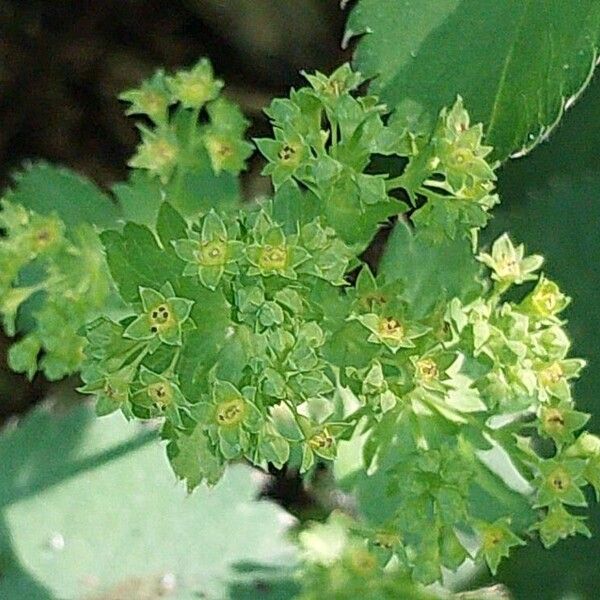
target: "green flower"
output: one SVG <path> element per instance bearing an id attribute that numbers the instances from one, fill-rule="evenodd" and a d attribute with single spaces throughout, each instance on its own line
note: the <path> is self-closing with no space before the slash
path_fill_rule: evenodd
<path id="1" fill-rule="evenodd" d="M 125 330 L 124 337 L 136 340 L 150 340 L 157 339 L 161 342 L 171 345 L 181 345 L 182 324 L 187 320 L 194 302 L 188 299 L 175 297 L 173 287 L 167 283 L 160 292 L 150 288 L 140 287 L 139 291 L 144 312 L 135 319 Z"/>
<path id="2" fill-rule="evenodd" d="M 252 153 L 252 146 L 247 142 L 231 134 L 215 132 L 209 132 L 204 135 L 203 141 L 209 155 L 214 172 L 218 175 L 222 170 L 236 175 L 246 168 L 246 160 Z"/>
<path id="3" fill-rule="evenodd" d="M 313 427 L 307 434 L 302 449 L 302 460 L 300 472 L 303 473 L 307 471 L 313 466 L 315 459 L 315 455 L 326 460 L 334 460 L 337 455 L 337 451 L 336 428 L 325 425 Z"/>
<path id="4" fill-rule="evenodd" d="M 207 59 L 201 59 L 193 68 L 188 71 L 179 71 L 172 77 L 168 77 L 166 81 L 169 89 L 175 98 L 180 101 L 184 108 L 195 109 L 199 109 L 206 103 L 217 98 L 223 86 L 223 81 L 214 78 L 213 68 Z"/>
<path id="5" fill-rule="evenodd" d="M 542 405 L 539 412 L 539 421 L 538 430 L 540 434 L 551 438 L 556 442 L 561 444 L 571 442 L 574 437 L 574 433 L 583 427 L 588 421 L 590 416 L 584 413 L 574 410 L 569 402 L 561 401 L 557 404 L 553 405 Z"/>
<path id="6" fill-rule="evenodd" d="M 480 552 L 484 557 L 492 573 L 495 575 L 499 564 L 504 557 L 508 557 L 512 547 L 523 545 L 526 543 L 513 533 L 507 519 L 503 518 L 493 523 L 483 523 L 476 527 L 481 537 L 481 547 Z"/>
<path id="7" fill-rule="evenodd" d="M 542 542 L 546 548 L 550 548 L 560 540 L 577 534 L 581 534 L 587 537 L 591 537 L 591 532 L 584 523 L 585 517 L 574 516 L 567 511 L 562 504 L 556 504 L 549 507 L 547 514 L 542 521 L 534 527 L 539 530 L 540 537 Z"/>
<path id="8" fill-rule="evenodd" d="M 263 416 L 256 406 L 253 401 L 254 392 L 253 388 L 245 388 L 240 392 L 232 383 L 217 380 L 213 385 L 211 402 L 203 402 L 193 407 L 194 415 L 207 431 L 213 442 L 217 444 L 223 456 L 227 459 L 238 458 L 252 449 L 251 435 L 259 432 L 264 421 Z"/>
<path id="9" fill-rule="evenodd" d="M 568 380 L 574 378 L 578 377 L 582 369 L 586 364 L 584 360 L 580 359 L 561 359 L 548 363 L 541 363 L 536 366 L 536 371 L 538 383 L 542 399 L 546 399 L 551 396 L 568 401 L 571 397 L 571 392 Z"/>
<path id="10" fill-rule="evenodd" d="M 141 145 L 138 145 L 136 153 L 128 163 L 130 167 L 138 168 L 147 170 L 152 174 L 158 176 L 163 184 L 166 184 L 169 180 L 178 163 L 179 151 L 178 141 L 174 132 L 166 128 L 160 128 L 155 131 L 150 130 L 140 125 L 142 140 Z"/>
<path id="11" fill-rule="evenodd" d="M 487 265 L 493 272 L 491 278 L 501 283 L 508 285 L 515 283 L 520 284 L 526 281 L 537 279 L 533 272 L 539 269 L 543 262 L 543 257 L 539 255 L 531 255 L 524 258 L 524 247 L 522 244 L 515 247 L 506 232 L 493 243 L 491 255 L 486 253 L 482 253 L 476 258 Z"/>
<path id="12" fill-rule="evenodd" d="M 283 183 L 297 174 L 301 168 L 306 166 L 310 157 L 309 147 L 300 135 L 294 132 L 289 132 L 275 127 L 274 131 L 275 139 L 266 138 L 254 140 L 259 150 L 269 162 L 263 170 L 262 174 L 271 176 L 276 191 Z"/>
<path id="13" fill-rule="evenodd" d="M 259 243 L 246 247 L 246 255 L 252 266 L 248 270 L 248 275 L 260 275 L 265 276 L 278 275 L 290 279 L 297 279 L 296 267 L 307 261 L 310 257 L 307 250 L 296 244 L 295 236 L 286 237 L 280 227 L 273 226 L 261 236 Z"/>
<path id="14" fill-rule="evenodd" d="M 521 307 L 526 312 L 540 319 L 550 319 L 562 311 L 568 306 L 570 299 L 561 292 L 557 284 L 541 275 L 539 280 L 534 289 L 524 300 Z"/>
<path id="15" fill-rule="evenodd" d="M 123 100 L 130 103 L 130 107 L 126 110 L 127 115 L 141 114 L 146 115 L 157 125 L 164 124 L 167 120 L 168 112 L 168 108 L 174 101 L 167 87 L 164 71 L 159 69 L 150 79 L 143 82 L 140 88 L 128 90 L 119 95 L 119 99 Z"/>
<path id="16" fill-rule="evenodd" d="M 301 266 L 300 271 L 326 280 L 335 285 L 346 285 L 347 283 L 344 278 L 354 254 L 344 242 L 336 236 L 335 231 L 329 227 L 323 227 L 318 219 L 303 226 L 301 230 L 300 237 L 302 244 L 311 254 L 311 258 Z"/>
<path id="17" fill-rule="evenodd" d="M 447 388 L 443 381 L 447 379 L 446 372 L 450 369 L 456 358 L 455 354 L 449 353 L 443 353 L 438 349 L 434 349 L 421 356 L 411 356 L 410 360 L 414 368 L 414 380 L 417 385 L 431 391 L 446 393 Z M 452 370 L 449 374 L 456 375 Z"/>
<path id="18" fill-rule="evenodd" d="M 587 506 L 585 497 L 579 486 L 586 484 L 583 474 L 586 464 L 586 460 L 576 459 L 550 459 L 541 462 L 539 466 L 540 472 L 537 478 L 538 487 L 537 506 L 549 506 L 558 502 L 575 506 Z"/>
<path id="19" fill-rule="evenodd" d="M 362 315 L 350 317 L 357 320 L 372 333 L 368 338 L 368 342 L 383 344 L 394 353 L 403 348 L 415 348 L 414 340 L 426 334 L 431 329 L 417 323 L 406 321 L 398 317 L 390 315 L 378 315 L 374 313 L 370 313 Z"/>
<path id="20" fill-rule="evenodd" d="M 484 158 L 492 151 L 491 147 L 482 145 L 483 129 L 481 124 L 470 127 L 468 112 L 463 107 L 462 99 L 459 97 L 450 111 L 443 110 L 440 116 L 440 122 L 434 137 L 436 156 L 433 166 L 436 171 L 446 175 L 449 186 L 453 191 L 459 193 L 464 187 L 471 188 L 480 182 L 494 181 L 496 177 L 493 170 Z"/>
<path id="21" fill-rule="evenodd" d="M 113 373 L 104 375 L 78 388 L 78 391 L 85 394 L 93 394 L 97 396 L 96 409 L 96 413 L 100 416 L 106 415 L 120 409 L 125 410 L 130 396 L 131 385 L 135 376 L 137 368 L 135 365 L 129 365 Z"/>
<path id="22" fill-rule="evenodd" d="M 329 77 L 317 71 L 313 75 L 303 72 L 304 77 L 308 80 L 315 92 L 317 97 L 329 108 L 335 108 L 337 103 L 336 101 L 345 94 L 355 90 L 364 80 L 361 74 L 353 70 L 350 64 L 346 63 L 337 68 Z"/>
<path id="23" fill-rule="evenodd" d="M 139 380 L 143 387 L 132 396 L 132 402 L 150 410 L 152 416 L 163 416 L 170 420 L 175 426 L 182 426 L 181 416 L 178 410 L 188 404 L 178 385 L 174 383 L 170 374 L 158 374 L 142 366 L 140 370 Z"/>
<path id="24" fill-rule="evenodd" d="M 229 240 L 227 230 L 223 222 L 213 209 L 203 218 L 201 233 L 192 232 L 193 239 L 187 239 L 174 241 L 173 245 L 178 256 L 188 263 L 182 274 L 197 276 L 202 284 L 210 289 L 215 289 L 219 283 L 224 273 L 234 274 L 237 270 L 235 263 L 242 257 L 243 243 L 235 240 Z"/>

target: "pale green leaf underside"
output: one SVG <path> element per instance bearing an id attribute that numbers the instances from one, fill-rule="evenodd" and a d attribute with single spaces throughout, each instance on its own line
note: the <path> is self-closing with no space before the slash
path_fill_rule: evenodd
<path id="1" fill-rule="evenodd" d="M 182 483 L 176 484 L 163 449 L 149 433 L 138 432 L 118 414 L 98 420 L 88 408 L 80 407 L 66 415 L 54 416 L 39 410 L 30 415 L 19 428 L 0 437 L 0 461 L 4 466 L 0 475 L 0 548 L 4 559 L 0 590 L 1 598 L 109 598 L 168 597 L 180 600 L 199 598 L 228 598 L 235 565 L 244 562 L 275 566 L 290 565 L 295 561 L 291 545 L 285 539 L 286 512 L 267 502 L 255 500 L 259 487 L 250 469 L 239 464 L 230 468 L 217 488 L 200 488 L 189 498 Z M 175 588 L 168 593 L 164 585 L 174 584 Z"/>
<path id="2" fill-rule="evenodd" d="M 371 87 L 392 109 L 407 100 L 419 103 L 430 117 L 436 115 L 442 107 L 451 104 L 458 94 L 462 95 L 473 120 L 483 122 L 487 133 L 487 142 L 495 147 L 495 158 L 503 159 L 512 154 L 525 153 L 547 136 L 566 108 L 588 83 L 597 59 L 600 35 L 600 3 L 596 0 L 565 1 L 560 0 L 393 0 L 360 0 L 348 19 L 346 39 L 363 34 L 356 46 L 355 65 L 366 76 L 375 77 Z"/>

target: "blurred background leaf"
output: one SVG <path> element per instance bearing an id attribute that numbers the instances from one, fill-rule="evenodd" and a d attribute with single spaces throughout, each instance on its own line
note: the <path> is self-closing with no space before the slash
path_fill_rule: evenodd
<path id="1" fill-rule="evenodd" d="M 408 101 L 420 107 L 433 120 L 442 108 L 452 104 L 458 93 L 462 96 L 473 120 L 484 123 L 488 143 L 494 147 L 493 157 L 504 159 L 513 153 L 527 151 L 545 137 L 560 117 L 567 102 L 585 86 L 595 65 L 600 37 L 600 4 L 595 0 L 582 0 L 566 4 L 561 0 L 546 0 L 542 2 L 516 2 L 512 0 L 413 0 L 394 2 L 387 0 L 359 0 L 348 21 L 346 40 L 360 34 L 355 59 L 356 67 L 369 77 L 375 77 L 371 87 L 392 109 Z"/>
<path id="2" fill-rule="evenodd" d="M 255 501 L 261 481 L 250 468 L 238 464 L 229 470 L 220 485 L 212 489 L 202 488 L 189 497 L 182 484 L 176 484 L 154 430 L 134 428 L 118 415 L 99 420 L 87 406 L 82 406 L 59 415 L 44 408 L 32 412 L 15 430 L 5 431 L 0 439 L 0 508 L 1 598 L 48 599 L 148 600 L 168 596 L 179 600 L 241 598 L 243 590 L 268 588 L 268 569 L 292 565 L 295 560 L 294 547 L 284 538 L 292 519 L 285 511 L 266 501 Z M 250 562 L 257 567 L 241 569 L 239 565 Z M 278 574 L 280 585 L 292 586 Z"/>

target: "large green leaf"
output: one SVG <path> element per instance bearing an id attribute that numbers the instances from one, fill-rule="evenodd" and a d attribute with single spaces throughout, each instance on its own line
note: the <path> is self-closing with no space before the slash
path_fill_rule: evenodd
<path id="1" fill-rule="evenodd" d="M 172 254 L 160 248 L 153 233 L 145 226 L 132 223 L 127 223 L 124 228 L 122 234 L 116 231 L 106 231 L 102 233 L 101 238 L 106 250 L 108 264 L 113 278 L 123 299 L 129 302 L 135 302 L 139 300 L 139 287 L 143 286 L 157 289 L 167 282 L 174 282 L 182 270 L 180 261 Z"/>
<path id="2" fill-rule="evenodd" d="M 565 107 L 586 86 L 596 61 L 600 27 L 600 3 L 596 0 L 494 0 L 360 0 L 349 18 L 346 37 L 365 34 L 358 42 L 355 61 L 358 69 L 369 77 L 376 77 L 371 86 L 391 108 L 416 104 L 433 118 L 443 106 L 451 104 L 458 94 L 462 95 L 473 119 L 485 123 L 488 143 L 495 146 L 495 157 L 503 159 L 513 153 L 524 153 L 545 137 L 559 119 Z"/>
<path id="3" fill-rule="evenodd" d="M 33 211 L 47 215 L 55 212 L 69 228 L 82 223 L 89 223 L 102 227 L 110 227 L 115 225 L 119 212 L 113 201 L 90 181 L 68 169 L 49 165 L 43 161 L 29 166 L 14 176 L 15 186 L 6 194 L 9 200 L 22 205 Z"/>
<path id="4" fill-rule="evenodd" d="M 85 598 L 158 598 L 164 595 L 179 600 L 260 597 L 246 591 L 259 589 L 247 563 L 276 567 L 295 562 L 295 554 L 284 536 L 289 517 L 284 511 L 267 502 L 254 500 L 259 486 L 250 469 L 240 464 L 229 469 L 221 483 L 213 489 L 201 488 L 188 497 L 182 484 L 176 485 L 155 432 L 132 427 L 118 414 L 98 421 L 89 408 L 81 407 L 62 415 L 53 415 L 44 409 L 34 412 L 16 429 L 0 437 L 0 535 L 1 565 L 0 598 L 79 600 Z M 265 594 L 265 598 L 288 597 Z"/>
<path id="5" fill-rule="evenodd" d="M 384 276 L 387 281 L 401 280 L 403 284 L 402 298 L 407 301 L 414 316 L 418 318 L 428 315 L 438 301 L 443 299 L 448 300 L 457 297 L 466 302 L 475 298 L 483 289 L 479 276 L 480 266 L 474 258 L 469 240 L 462 238 L 433 242 L 418 233 L 413 233 L 403 221 L 398 221 L 386 245 L 385 250 L 380 262 L 378 273 Z"/>

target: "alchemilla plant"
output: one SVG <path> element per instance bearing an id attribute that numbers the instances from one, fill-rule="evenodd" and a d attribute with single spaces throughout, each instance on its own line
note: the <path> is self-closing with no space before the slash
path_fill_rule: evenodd
<path id="1" fill-rule="evenodd" d="M 360 94 L 363 78 L 346 64 L 330 75 L 306 74 L 307 85 L 272 103 L 267 111 L 274 135 L 255 141 L 274 191 L 271 197 L 241 203 L 237 179 L 254 147 L 244 137 L 248 122 L 226 97 L 207 60 L 172 76 L 160 71 L 139 87 L 122 95 L 130 114 L 141 117 L 141 142 L 131 162 L 131 180 L 115 188 L 115 217 L 103 223 L 72 223 L 53 210 L 34 212 L 19 201 L 18 187 L 1 201 L 0 300 L 5 332 L 21 335 L 10 351 L 11 367 L 32 376 L 39 368 L 52 380 L 78 372 L 83 382 L 80 392 L 94 396 L 99 416 L 120 410 L 128 419 L 159 422 L 171 465 L 190 490 L 203 483 L 216 485 L 230 462 L 244 460 L 258 467 L 293 465 L 308 477 L 318 463 L 333 464 L 341 487 L 355 494 L 356 508 L 300 533 L 305 555 L 302 599 L 364 597 L 438 598 L 443 593 L 428 587 L 470 559 L 486 562 L 494 573 L 503 558 L 534 534 L 548 547 L 574 534 L 590 535 L 581 509 L 587 505 L 589 485 L 600 494 L 600 439 L 583 430 L 589 417 L 576 409 L 570 389 L 585 363 L 571 356 L 563 313 L 570 299 L 543 271 L 543 259 L 504 234 L 487 249 L 477 241 L 496 203 L 495 170 L 481 125 L 472 123 L 460 97 L 431 124 L 388 111 L 376 96 Z M 364 252 L 393 223 L 381 260 L 367 265 Z"/>

